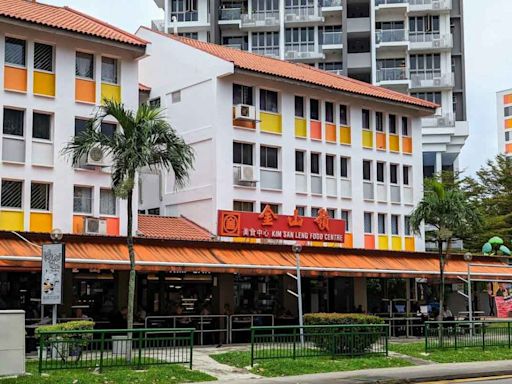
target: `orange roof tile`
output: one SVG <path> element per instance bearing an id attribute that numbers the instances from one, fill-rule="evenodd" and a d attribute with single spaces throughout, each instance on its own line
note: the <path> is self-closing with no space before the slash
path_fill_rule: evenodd
<path id="1" fill-rule="evenodd" d="M 325 87 L 345 92 L 406 104 L 429 109 L 436 109 L 438 105 L 427 101 L 381 87 L 373 85 L 344 76 L 338 75 L 303 64 L 298 64 L 259 55 L 223 46 L 151 30 L 145 27 L 141 27 L 185 44 L 208 53 L 224 60 L 233 62 L 236 67 L 242 69 L 285 78 Z"/>
<path id="2" fill-rule="evenodd" d="M 68 7 L 60 7 L 39 3 L 35 1 L 25 0 L 0 0 L 0 17 L 4 17 L 33 23 L 45 26 L 64 30 L 101 38 L 136 46 L 143 47 L 147 45 L 146 41 L 107 23 Z"/>
<path id="3" fill-rule="evenodd" d="M 213 236 L 210 232 L 184 217 L 174 217 L 150 215 L 138 215 L 138 231 L 142 237 L 166 239 L 199 240 L 211 240 Z"/>

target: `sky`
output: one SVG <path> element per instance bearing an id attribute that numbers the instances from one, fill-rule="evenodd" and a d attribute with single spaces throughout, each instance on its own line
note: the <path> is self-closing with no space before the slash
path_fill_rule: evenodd
<path id="1" fill-rule="evenodd" d="M 469 123 L 470 135 L 459 157 L 460 169 L 472 175 L 486 160 L 495 156 L 498 150 L 497 131 L 496 91 L 512 88 L 512 53 L 509 49 L 512 45 L 512 27 L 509 23 L 512 18 L 512 0 L 464 0 L 464 8 L 466 64 L 467 118 Z M 135 32 L 140 25 L 150 26 L 151 20 L 163 18 L 163 13 L 155 4 L 153 0 L 37 0 L 41 2 L 57 5 L 67 5 L 113 24 L 130 32 Z"/>

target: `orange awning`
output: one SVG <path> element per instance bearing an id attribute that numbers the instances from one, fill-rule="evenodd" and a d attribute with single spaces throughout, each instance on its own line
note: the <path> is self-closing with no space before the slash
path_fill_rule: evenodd
<path id="1" fill-rule="evenodd" d="M 192 271 L 255 274 L 283 274 L 295 270 L 295 257 L 287 245 L 265 246 L 254 244 L 243 244 L 212 242 L 146 240 L 138 239 L 135 244 L 136 260 L 136 268 L 140 271 Z M 434 277 L 439 275 L 438 255 L 429 253 L 402 252 L 350 249 L 306 247 L 301 254 L 301 267 L 304 275 L 363 276 L 374 277 Z M 82 236 L 69 239 L 66 243 L 66 268 L 87 268 L 129 270 L 128 252 L 123 238 L 89 237 Z M 40 248 L 17 238 L 2 238 L 0 242 L 0 270 L 40 270 Z M 512 279 L 512 268 L 503 268 L 508 265 L 499 258 L 477 256 L 472 261 L 471 273 L 473 278 L 492 279 Z M 446 266 L 446 276 L 453 278 L 467 274 L 467 262 L 459 255 L 452 255 Z"/>

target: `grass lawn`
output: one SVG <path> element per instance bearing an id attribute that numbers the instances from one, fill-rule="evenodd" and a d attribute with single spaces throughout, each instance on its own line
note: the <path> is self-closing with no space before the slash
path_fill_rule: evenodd
<path id="1" fill-rule="evenodd" d="M 346 371 L 375 368 L 399 367 L 410 366 L 410 363 L 398 358 L 393 358 L 381 356 L 373 356 L 375 357 L 343 358 L 332 359 L 329 357 L 317 357 L 299 358 L 295 360 L 291 359 L 258 360 L 251 372 L 258 375 L 272 377 L 298 375 L 327 372 Z M 250 352 L 228 352 L 224 353 L 209 355 L 215 360 L 221 363 L 241 368 L 250 367 Z"/>
<path id="2" fill-rule="evenodd" d="M 506 347 L 490 347 L 485 349 L 485 351 L 480 348 L 467 348 L 439 350 L 429 352 L 428 354 L 425 354 L 425 344 L 421 342 L 419 343 L 389 343 L 389 349 L 399 353 L 437 362 L 442 363 L 470 362 L 475 361 L 507 360 L 512 357 L 512 350 Z"/>
<path id="3" fill-rule="evenodd" d="M 166 365 L 149 367 L 143 372 L 134 370 L 130 368 L 105 368 L 101 374 L 96 374 L 86 369 L 72 369 L 66 370 L 45 372 L 39 376 L 37 362 L 27 362 L 26 369 L 32 376 L 25 376 L 14 379 L 0 379 L 0 384 L 34 384 L 38 383 L 59 384 L 144 384 L 172 384 L 215 380 L 215 378 L 202 372 L 190 370 L 182 365 Z"/>

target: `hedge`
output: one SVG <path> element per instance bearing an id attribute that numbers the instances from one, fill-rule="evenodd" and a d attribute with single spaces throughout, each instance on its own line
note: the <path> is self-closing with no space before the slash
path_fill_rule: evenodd
<path id="1" fill-rule="evenodd" d="M 55 324 L 56 325 L 44 325 L 40 326 L 35 329 L 35 335 L 37 338 L 41 336 L 41 332 L 48 332 L 71 331 L 83 331 L 92 330 L 96 324 L 92 321 L 84 320 L 79 320 L 77 321 L 73 321 Z M 57 337 L 61 339 L 80 339 L 85 340 L 92 339 L 93 335 L 92 333 L 80 333 L 76 334 L 72 333 L 65 333 L 61 334 L 54 335 L 56 334 L 43 335 L 48 338 Z"/>
<path id="2" fill-rule="evenodd" d="M 304 315 L 304 320 L 306 325 L 328 325 L 351 324 L 385 324 L 384 320 L 376 316 L 356 313 L 311 313 Z"/>

